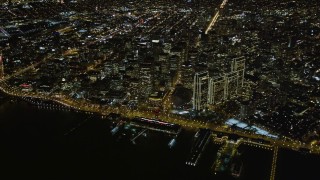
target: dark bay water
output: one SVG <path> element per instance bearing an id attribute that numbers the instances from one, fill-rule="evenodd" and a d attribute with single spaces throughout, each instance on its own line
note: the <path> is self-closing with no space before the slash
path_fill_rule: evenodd
<path id="1" fill-rule="evenodd" d="M 75 179 L 79 178 L 92 179 L 214 179 L 234 179 L 230 176 L 226 175 L 214 176 L 211 170 L 211 166 L 216 156 L 219 146 L 210 142 L 197 167 L 191 167 L 184 165 L 192 144 L 193 131 L 183 131 L 179 137 L 176 146 L 171 150 L 167 145 L 171 137 L 158 133 L 150 133 L 148 137 L 140 139 L 136 145 L 129 142 L 119 142 L 110 133 L 110 124 L 107 120 L 81 113 L 40 109 L 21 101 L 13 102 L 9 100 L 0 99 L 0 143 L 1 150 L 0 158 L 4 168 L 1 169 L 0 178 L 5 179 L 27 178 L 31 177 L 45 179 Z M 310 179 L 315 178 L 317 167 L 312 167 L 311 163 L 320 163 L 319 156 L 306 156 L 287 150 L 280 150 L 277 172 L 277 179 L 297 179 L 298 175 L 309 175 Z M 272 151 L 243 146 L 242 160 L 244 164 L 242 179 L 251 179 L 260 180 L 269 179 L 272 157 Z M 76 129 L 70 132 L 72 128 Z"/>

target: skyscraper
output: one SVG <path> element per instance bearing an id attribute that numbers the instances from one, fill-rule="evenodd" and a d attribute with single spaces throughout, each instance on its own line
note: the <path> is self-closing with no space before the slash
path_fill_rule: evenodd
<path id="1" fill-rule="evenodd" d="M 204 71 L 206 72 L 199 72 L 194 75 L 194 79 L 193 96 L 193 109 L 197 110 L 201 110 L 202 109 L 207 105 L 208 99 L 208 85 L 209 77 L 208 72 Z"/>
<path id="2" fill-rule="evenodd" d="M 233 71 L 229 73 L 227 73 L 223 76 L 225 76 L 225 99 L 230 99 L 237 96 L 238 95 L 239 85 L 239 72 L 237 71 Z"/>
<path id="3" fill-rule="evenodd" d="M 211 104 L 218 104 L 222 102 L 227 99 L 227 90 L 226 85 L 227 87 L 226 80 L 225 76 L 223 77 L 217 77 L 213 78 L 211 77 L 209 81 L 208 100 L 209 98 L 208 103 Z"/>
<path id="4" fill-rule="evenodd" d="M 214 77 L 210 77 L 209 83 L 208 94 L 208 103 L 211 104 L 217 104 L 221 103 L 226 100 L 231 99 L 232 99 L 239 96 L 240 91 L 244 86 L 245 63 L 245 58 L 244 57 L 234 58 L 231 64 L 231 72 L 218 76 Z"/>
<path id="5" fill-rule="evenodd" d="M 238 76 L 238 84 L 239 82 L 238 86 L 241 87 L 243 87 L 244 80 L 245 68 L 245 57 L 241 56 L 243 57 L 235 58 L 234 58 L 232 63 L 231 66 L 231 72 L 233 72 L 237 71 L 239 73 Z"/>

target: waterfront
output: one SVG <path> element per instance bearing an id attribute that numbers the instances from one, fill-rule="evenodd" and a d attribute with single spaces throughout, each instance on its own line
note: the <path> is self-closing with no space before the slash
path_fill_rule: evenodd
<path id="1" fill-rule="evenodd" d="M 320 25 L 319 18 L 319 0 L 284 1 L 262 0 L 239 1 L 235 0 L 171 1 L 164 0 L 152 1 L 102 1 L 98 0 L 62 1 L 47 0 L 43 1 L 25 1 L 14 3 L 1 3 L 0 8 L 0 91 L 11 98 L 0 98 L 0 160 L 6 167 L 0 171 L 1 179 L 28 179 L 34 177 L 45 179 L 73 179 L 77 177 L 89 179 L 119 179 L 233 179 L 230 175 L 237 176 L 241 173 L 240 179 L 282 179 L 315 179 L 319 168 L 311 165 L 319 163 L 320 145 L 320 91 L 319 50 Z M 311 152 L 318 155 L 299 154 L 299 151 Z M 109 114 L 116 116 L 111 121 Z M 38 105 L 39 109 L 29 104 Z"/>
<path id="2" fill-rule="evenodd" d="M 202 156 L 198 166 L 192 167 L 185 165 L 192 144 L 192 140 L 195 130 L 183 130 L 177 141 L 176 147 L 170 149 L 167 144 L 170 138 L 166 135 L 159 133 L 150 133 L 135 145 L 129 142 L 118 141 L 110 132 L 110 124 L 108 120 L 81 113 L 40 109 L 21 101 L 2 100 L 0 106 L 0 114 L 1 160 L 6 166 L 1 176 L 10 175 L 10 177 L 20 176 L 27 177 L 37 177 L 45 179 L 54 179 L 84 177 L 90 178 L 97 177 L 109 178 L 170 179 L 233 179 L 226 175 L 214 176 L 210 168 L 216 156 L 219 146 L 210 142 Z M 309 175 L 312 180 L 316 167 L 311 167 L 312 162 L 319 162 L 319 156 L 309 157 L 296 152 L 280 150 L 278 167 L 276 179 L 282 179 L 293 178 L 299 175 Z M 272 159 L 272 151 L 246 146 L 242 147 L 242 159 L 244 163 L 243 176 L 239 179 L 269 179 Z M 77 128 L 68 134 L 72 128 Z M 295 170 L 293 174 L 291 167 Z M 297 163 L 296 167 L 293 162 Z"/>

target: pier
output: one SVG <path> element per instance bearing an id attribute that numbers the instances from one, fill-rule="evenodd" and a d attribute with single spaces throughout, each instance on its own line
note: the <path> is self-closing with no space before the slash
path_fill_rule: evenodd
<path id="1" fill-rule="evenodd" d="M 129 121 L 130 125 L 141 128 L 165 133 L 170 134 L 177 136 L 181 131 L 181 126 L 176 124 L 170 123 L 155 119 L 152 119 L 140 117 L 136 117 Z"/>
<path id="2" fill-rule="evenodd" d="M 192 147 L 191 151 L 188 158 L 186 162 L 187 165 L 196 166 L 204 150 L 210 139 L 211 135 L 211 130 L 207 129 L 199 129 L 195 135 L 194 138 L 194 143 Z"/>

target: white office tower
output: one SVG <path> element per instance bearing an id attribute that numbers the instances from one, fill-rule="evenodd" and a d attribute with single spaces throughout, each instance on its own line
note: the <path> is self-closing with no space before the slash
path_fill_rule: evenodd
<path id="1" fill-rule="evenodd" d="M 209 81 L 208 98 L 208 103 L 211 104 L 218 104 L 223 102 L 229 99 L 231 99 L 235 98 L 239 96 L 239 93 L 244 86 L 245 63 L 245 59 L 244 57 L 234 58 L 231 64 L 231 72 L 223 74 L 223 75 L 215 77 L 211 77 Z"/>
<path id="2" fill-rule="evenodd" d="M 238 58 L 233 59 L 233 61 L 231 65 L 231 72 L 238 72 L 238 77 L 239 87 L 243 87 L 244 80 L 245 68 L 245 59 L 243 56 Z"/>
<path id="3" fill-rule="evenodd" d="M 218 104 L 222 102 L 227 99 L 226 77 L 216 77 L 214 78 L 210 78 L 209 82 L 208 99 L 208 103 L 211 104 Z"/>
<path id="4" fill-rule="evenodd" d="M 201 72 L 195 73 L 194 77 L 193 98 L 193 109 L 197 110 L 201 110 L 205 108 L 207 104 L 208 100 L 208 89 L 209 77 L 208 72 L 204 71 L 206 72 Z"/>

